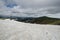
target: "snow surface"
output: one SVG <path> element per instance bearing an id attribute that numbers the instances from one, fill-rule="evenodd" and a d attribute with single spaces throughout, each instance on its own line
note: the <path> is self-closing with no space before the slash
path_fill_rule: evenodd
<path id="1" fill-rule="evenodd" d="M 12 20 L 7 19 L 5 20 L 0 20 L 0 40 L 60 40 L 60 26 L 56 25 L 46 25 L 32 24 L 19 22 Z"/>

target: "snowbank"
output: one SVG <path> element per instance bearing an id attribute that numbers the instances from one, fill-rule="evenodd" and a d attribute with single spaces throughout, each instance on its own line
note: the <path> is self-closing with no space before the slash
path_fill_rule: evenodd
<path id="1" fill-rule="evenodd" d="M 12 20 L 7 19 L 5 20 L 0 20 L 0 40 L 60 40 L 60 26 L 54 25 L 42 25 L 32 24 L 19 22 Z"/>

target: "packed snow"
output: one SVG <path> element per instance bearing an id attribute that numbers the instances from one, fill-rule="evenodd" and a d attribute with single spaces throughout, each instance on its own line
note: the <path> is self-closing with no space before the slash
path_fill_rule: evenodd
<path id="1" fill-rule="evenodd" d="M 5 20 L 0 20 L 0 40 L 60 40 L 60 26 L 56 25 L 49 25 L 35 24 L 25 23 L 19 22 L 12 20 L 7 19 Z"/>

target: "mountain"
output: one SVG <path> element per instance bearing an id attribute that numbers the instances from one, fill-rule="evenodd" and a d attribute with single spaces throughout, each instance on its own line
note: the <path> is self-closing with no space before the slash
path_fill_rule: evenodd
<path id="1" fill-rule="evenodd" d="M 16 22 L 17 21 L 29 23 L 33 23 L 40 24 L 49 24 L 60 25 L 60 19 L 56 18 L 54 18 L 43 16 L 44 17 L 33 18 L 29 17 L 31 18 L 23 18 L 25 19 L 17 18 Z"/>
<path id="2" fill-rule="evenodd" d="M 43 24 L 53 24 L 60 25 L 60 19 L 54 18 L 52 18 L 44 16 L 45 17 L 42 17 L 36 18 L 32 20 L 32 23 Z"/>
<path id="3" fill-rule="evenodd" d="M 12 20 L 13 19 L 16 21 L 28 23 L 32 23 L 41 24 L 51 24 L 56 25 L 60 25 L 60 19 L 58 18 L 53 18 L 45 16 L 41 17 L 35 17 L 37 18 L 31 17 L 18 17 L 12 16 L 8 17 L 4 16 L 0 16 L 0 18 L 7 19 L 5 18 L 9 19 L 8 18 Z"/>

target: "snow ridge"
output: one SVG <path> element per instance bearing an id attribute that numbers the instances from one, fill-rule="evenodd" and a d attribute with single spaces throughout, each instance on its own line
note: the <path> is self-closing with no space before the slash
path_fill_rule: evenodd
<path id="1" fill-rule="evenodd" d="M 0 40 L 60 40 L 60 26 L 54 25 L 44 25 L 32 24 L 19 22 L 12 20 L 7 19 L 5 20 L 0 20 Z"/>

